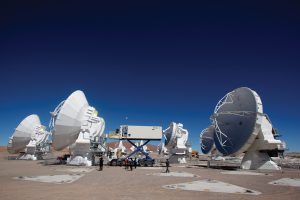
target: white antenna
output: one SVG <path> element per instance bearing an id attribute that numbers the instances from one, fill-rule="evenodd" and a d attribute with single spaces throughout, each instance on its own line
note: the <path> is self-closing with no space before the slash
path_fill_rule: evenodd
<path id="1" fill-rule="evenodd" d="M 98 112 L 94 107 L 90 107 L 83 92 L 78 90 L 71 94 L 68 98 L 57 106 L 55 110 L 51 113 L 52 117 L 50 124 L 51 130 L 53 137 L 53 147 L 57 150 L 61 150 L 69 146 L 71 150 L 71 157 L 69 161 L 68 159 L 68 164 L 77 165 L 91 165 L 90 155 L 90 151 L 91 141 L 96 142 L 101 142 L 103 137 L 103 133 L 105 128 L 105 122 L 103 118 L 98 117 Z M 105 148 L 104 150 L 100 143 L 100 150 L 105 152 Z"/>
<path id="2" fill-rule="evenodd" d="M 15 154 L 16 153 L 25 152 L 19 155 L 18 159 L 22 159 L 33 160 L 42 159 L 42 156 L 50 151 L 50 147 L 47 141 L 50 133 L 46 131 L 46 127 L 41 125 L 40 119 L 37 114 L 33 114 L 28 116 L 20 123 L 11 137 L 10 137 L 7 148 L 9 153 Z"/>
<path id="3" fill-rule="evenodd" d="M 163 133 L 165 140 L 164 147 L 162 144 L 161 149 L 162 153 L 163 152 L 165 147 L 166 148 L 170 158 L 170 162 L 178 162 L 185 163 L 185 157 L 187 152 L 187 148 L 186 144 L 188 139 L 188 131 L 185 129 L 183 129 L 183 124 L 179 123 L 177 124 L 174 122 L 172 122 L 167 129 L 164 130 Z"/>

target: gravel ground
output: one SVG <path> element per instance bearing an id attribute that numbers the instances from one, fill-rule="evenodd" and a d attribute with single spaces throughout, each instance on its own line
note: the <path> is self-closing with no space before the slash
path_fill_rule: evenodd
<path id="1" fill-rule="evenodd" d="M 3 200 L 9 199 L 20 200 L 28 199 L 33 200 L 49 199 L 53 200 L 60 199 L 68 200 L 85 199 L 90 200 L 97 199 L 118 199 L 125 200 L 134 199 L 136 200 L 141 199 L 145 200 L 150 199 L 158 200 L 159 199 L 169 200 L 184 199 L 214 199 L 212 200 L 224 199 L 299 199 L 300 195 L 300 187 L 281 186 L 268 184 L 269 182 L 283 178 L 300 178 L 300 171 L 295 169 L 286 169 L 281 172 L 269 172 L 270 176 L 239 175 L 233 174 L 223 174 L 224 170 L 216 169 L 209 169 L 197 167 L 193 168 L 177 167 L 173 165 L 170 169 L 173 172 L 183 172 L 195 174 L 195 177 L 156 176 L 146 174 L 159 173 L 163 170 L 160 168 L 156 169 L 138 168 L 132 171 L 126 171 L 121 167 L 104 167 L 104 171 L 98 171 L 96 166 L 90 168 L 94 170 L 74 170 L 75 167 L 60 165 L 51 165 L 45 166 L 36 161 L 7 160 L 7 153 L 0 153 L 0 199 Z M 166 185 L 204 180 L 205 179 L 216 180 L 261 192 L 261 194 L 257 196 L 241 194 L 234 194 L 178 190 L 166 189 L 162 187 Z M 30 176 L 62 175 L 75 173 L 84 174 L 81 178 L 71 183 L 60 184 L 29 181 L 14 179 L 14 177 Z"/>

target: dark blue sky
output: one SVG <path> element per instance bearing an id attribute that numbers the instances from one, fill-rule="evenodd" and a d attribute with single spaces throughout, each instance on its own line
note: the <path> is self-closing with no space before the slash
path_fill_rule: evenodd
<path id="1" fill-rule="evenodd" d="M 113 130 L 121 124 L 152 125 L 162 125 L 165 129 L 171 121 L 182 122 L 189 131 L 194 148 L 199 149 L 199 133 L 210 124 L 209 118 L 218 100 L 228 92 L 238 87 L 247 86 L 257 91 L 261 97 L 264 104 L 264 111 L 270 116 L 273 123 L 286 140 L 291 151 L 300 151 L 300 137 L 298 125 L 300 120 L 298 105 L 300 101 L 299 85 L 300 49 L 300 3 L 285 1 L 278 2 L 210 1 L 199 3 L 184 1 L 180 2 L 124 1 L 116 1 L 111 4 L 84 2 L 78 4 L 73 1 L 66 2 L 40 1 L 2 1 L 0 8 L 0 121 L 0 145 L 5 145 L 13 130 L 24 117 L 33 113 L 38 114 L 45 125 L 49 123 L 51 111 L 74 90 L 79 89 L 84 91 L 90 104 L 98 109 L 100 114 L 106 121 L 107 126 L 106 131 Z"/>

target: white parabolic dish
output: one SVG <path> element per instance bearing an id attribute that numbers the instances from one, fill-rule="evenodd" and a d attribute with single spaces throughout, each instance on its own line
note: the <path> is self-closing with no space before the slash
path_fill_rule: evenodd
<path id="1" fill-rule="evenodd" d="M 32 138 L 35 134 L 36 127 L 41 126 L 41 123 L 39 117 L 35 114 L 33 114 L 28 116 L 18 125 L 9 141 L 7 148 L 9 153 L 15 154 L 13 153 L 18 153 L 26 148 L 26 147 Z"/>
<path id="2" fill-rule="evenodd" d="M 61 150 L 74 143 L 77 139 L 81 130 L 82 120 L 89 106 L 89 105 L 83 92 L 78 90 L 70 95 L 63 103 L 57 112 L 54 118 L 54 126 L 52 131 L 53 137 L 52 135 L 53 141 L 53 146 L 55 150 Z"/>
<path id="3" fill-rule="evenodd" d="M 165 140 L 165 147 L 171 146 L 176 144 L 176 132 L 177 124 L 173 122 L 171 122 L 169 127 L 165 130 L 162 132 L 164 132 Z"/>

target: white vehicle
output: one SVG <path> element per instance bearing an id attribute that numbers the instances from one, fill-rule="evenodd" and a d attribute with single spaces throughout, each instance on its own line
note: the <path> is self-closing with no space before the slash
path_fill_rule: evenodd
<path id="1" fill-rule="evenodd" d="M 133 146 L 131 148 L 132 152 L 124 158 L 130 158 L 137 153 L 141 153 L 145 158 L 140 157 L 138 160 L 139 165 L 144 166 L 153 166 L 155 162 L 155 160 L 150 157 L 146 145 L 152 140 L 161 140 L 162 136 L 162 127 L 158 126 L 139 126 L 125 125 L 121 125 L 119 129 L 117 129 L 114 131 L 109 133 L 109 138 L 113 139 L 126 140 Z M 112 165 L 117 165 L 121 163 L 123 158 L 117 158 L 119 159 L 114 159 L 110 161 L 111 166 Z M 141 141 L 139 142 L 133 142 L 137 140 Z"/>

